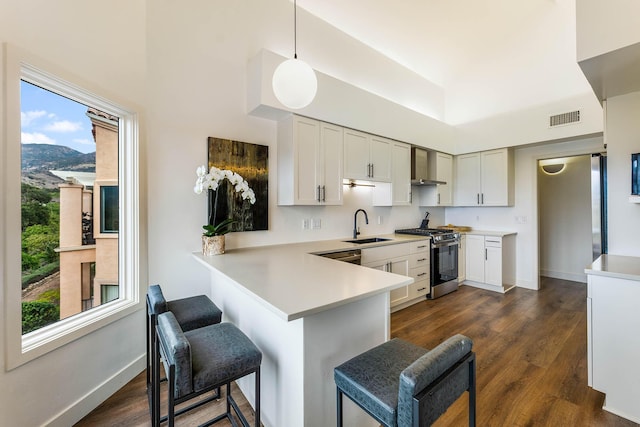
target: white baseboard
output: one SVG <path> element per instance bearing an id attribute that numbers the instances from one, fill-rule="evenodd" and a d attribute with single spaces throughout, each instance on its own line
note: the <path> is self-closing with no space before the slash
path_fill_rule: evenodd
<path id="1" fill-rule="evenodd" d="M 65 409 L 50 419 L 45 425 L 53 427 L 67 427 L 75 424 L 135 377 L 146 368 L 146 355 L 145 353 L 85 395 L 70 405 Z"/>
<path id="2" fill-rule="evenodd" d="M 618 416 L 639 424 L 640 424 L 640 420 L 637 416 L 631 415 L 622 411 L 620 411 L 615 408 L 608 407 L 606 404 L 606 399 L 605 397 L 605 402 L 602 408 L 604 410 Z"/>
<path id="3" fill-rule="evenodd" d="M 516 285 L 517 287 L 522 288 L 534 290 L 539 290 L 537 281 L 535 282 L 528 280 L 518 279 Z"/>
<path id="4" fill-rule="evenodd" d="M 408 307 L 414 304 L 424 301 L 426 301 L 426 296 L 422 296 L 414 299 L 410 301 L 405 302 L 401 304 L 399 304 L 390 308 L 390 313 L 394 313 L 398 311 Z"/>
<path id="5" fill-rule="evenodd" d="M 471 281 L 468 280 L 461 284 L 464 285 L 478 288 L 492 291 L 500 293 L 505 293 L 513 287 L 512 285 L 508 285 L 508 287 L 506 288 L 502 286 L 498 286 L 479 282 Z"/>
<path id="6" fill-rule="evenodd" d="M 540 269 L 540 275 L 542 276 L 564 280 L 574 281 L 576 282 L 587 283 L 586 273 L 575 273 Z"/>

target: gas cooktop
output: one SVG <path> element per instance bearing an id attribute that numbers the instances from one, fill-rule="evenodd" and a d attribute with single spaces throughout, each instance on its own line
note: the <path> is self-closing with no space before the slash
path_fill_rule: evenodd
<path id="1" fill-rule="evenodd" d="M 453 230 L 449 229 L 443 229 L 421 228 L 408 228 L 406 229 L 399 229 L 395 230 L 395 233 L 399 234 L 422 235 L 428 236 L 449 233 L 453 233 Z"/>
<path id="2" fill-rule="evenodd" d="M 432 240 L 437 241 L 446 241 L 455 240 L 459 238 L 459 233 L 458 233 L 451 229 L 442 229 L 420 228 L 409 228 L 407 229 L 399 229 L 395 230 L 395 233 L 400 234 L 416 235 L 423 236 L 427 236 L 432 237 Z"/>

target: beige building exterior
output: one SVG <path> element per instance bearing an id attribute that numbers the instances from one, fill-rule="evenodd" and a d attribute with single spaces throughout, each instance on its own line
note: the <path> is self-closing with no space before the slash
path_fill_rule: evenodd
<path id="1" fill-rule="evenodd" d="M 60 184 L 60 245 L 57 250 L 60 256 L 60 319 L 66 318 L 117 298 L 119 294 L 118 265 L 118 118 L 91 108 L 86 112 L 92 123 L 92 132 L 96 146 L 96 155 L 95 178 L 91 187 L 80 184 L 71 171 L 64 184 Z M 86 222 L 83 228 L 83 216 Z"/>

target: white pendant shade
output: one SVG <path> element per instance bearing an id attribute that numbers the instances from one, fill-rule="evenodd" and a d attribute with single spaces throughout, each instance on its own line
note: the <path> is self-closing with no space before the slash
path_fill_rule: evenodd
<path id="1" fill-rule="evenodd" d="M 283 105 L 292 109 L 300 109 L 305 107 L 313 101 L 317 91 L 317 79 L 314 70 L 305 62 L 294 58 L 282 62 L 276 69 L 273 76 L 272 85 L 275 96 Z"/>

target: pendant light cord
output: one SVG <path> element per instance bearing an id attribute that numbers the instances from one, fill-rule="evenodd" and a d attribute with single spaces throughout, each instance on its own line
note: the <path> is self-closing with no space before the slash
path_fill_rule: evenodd
<path id="1" fill-rule="evenodd" d="M 297 9 L 296 0 L 294 0 L 294 59 L 297 59 Z"/>

